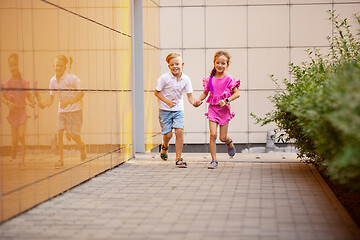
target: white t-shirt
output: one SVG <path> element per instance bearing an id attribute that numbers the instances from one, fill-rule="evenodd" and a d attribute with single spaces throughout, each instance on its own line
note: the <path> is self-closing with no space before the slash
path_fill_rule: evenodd
<path id="1" fill-rule="evenodd" d="M 76 76 L 73 74 L 71 74 L 66 73 L 60 78 L 60 82 L 56 81 L 56 76 L 52 77 L 49 88 L 50 90 L 50 95 L 55 95 L 57 92 L 59 95 L 59 99 L 60 99 L 59 103 L 58 112 L 73 112 L 78 111 L 82 109 L 82 99 L 72 104 L 68 104 L 64 109 L 60 107 L 60 102 L 65 100 L 68 99 L 72 99 L 78 95 L 80 93 L 77 91 L 58 91 L 56 90 L 65 89 L 72 89 L 76 90 L 80 89 L 80 79 Z"/>
<path id="2" fill-rule="evenodd" d="M 181 78 L 177 82 L 177 78 L 170 72 L 161 75 L 158 80 L 158 84 L 156 90 L 160 92 L 165 98 L 169 99 L 173 99 L 176 104 L 175 106 L 171 108 L 165 103 L 159 99 L 159 109 L 169 111 L 183 111 L 184 109 L 183 94 L 184 90 L 186 94 L 194 92 L 193 91 L 190 78 L 182 72 Z"/>

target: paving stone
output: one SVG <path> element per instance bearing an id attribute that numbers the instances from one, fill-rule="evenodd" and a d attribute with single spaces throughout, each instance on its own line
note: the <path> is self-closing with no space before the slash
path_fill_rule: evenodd
<path id="1" fill-rule="evenodd" d="M 207 169 L 209 158 L 204 158 L 204 154 L 185 154 L 189 165 L 187 169 L 175 168 L 173 161 L 164 162 L 150 154 L 144 154 L 96 177 L 0 225 L 0 239 L 77 239 L 99 240 L 126 239 L 183 239 L 231 239 L 282 239 L 286 240 L 297 239 L 327 239 L 356 240 L 360 235 L 357 226 L 347 218 L 347 214 L 338 202 L 319 181 L 313 168 L 290 157 L 285 160 L 270 154 L 262 154 L 261 160 L 253 162 L 254 156 L 250 157 L 245 154 L 239 154 L 232 160 L 225 154 L 219 154 L 219 168 L 211 170 Z"/>

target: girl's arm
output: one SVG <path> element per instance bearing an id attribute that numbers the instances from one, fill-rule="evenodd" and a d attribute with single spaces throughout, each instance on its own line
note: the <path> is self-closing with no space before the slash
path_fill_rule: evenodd
<path id="1" fill-rule="evenodd" d="M 232 90 L 233 94 L 228 98 L 227 97 L 228 101 L 227 103 L 225 99 L 219 101 L 219 105 L 222 107 L 226 105 L 226 104 L 230 104 L 230 102 L 240 97 L 240 93 L 238 89 L 239 88 L 234 87 Z"/>
<path id="2" fill-rule="evenodd" d="M 29 106 L 33 108 L 34 108 L 36 103 L 35 102 L 35 98 L 33 94 L 29 91 L 26 95 L 26 97 L 30 103 L 30 104 Z"/>
<path id="3" fill-rule="evenodd" d="M 45 105 L 44 104 L 42 99 L 40 93 L 36 91 L 35 94 L 35 98 L 37 99 L 37 103 L 40 108 L 43 109 Z"/>
<path id="4" fill-rule="evenodd" d="M 229 99 L 228 97 L 229 101 L 230 102 L 240 97 L 240 93 L 238 88 L 236 87 L 235 86 L 232 90 L 233 93 L 231 97 L 230 95 Z"/>
<path id="5" fill-rule="evenodd" d="M 165 103 L 171 108 L 175 106 L 176 104 L 173 100 L 175 99 L 168 99 L 163 96 L 161 92 L 155 89 L 154 94 L 156 97 Z"/>
<path id="6" fill-rule="evenodd" d="M 194 107 L 198 107 L 202 104 L 204 99 L 207 97 L 208 93 L 206 91 L 202 91 L 204 92 L 200 95 L 198 100 L 194 100 L 196 101 L 193 103 L 192 103 Z"/>
<path id="7" fill-rule="evenodd" d="M 1 101 L 5 104 L 10 108 L 12 104 L 6 97 L 5 92 L 2 92 L 1 95 Z"/>
<path id="8" fill-rule="evenodd" d="M 201 102 L 207 97 L 208 93 L 209 92 L 203 91 L 201 95 L 199 97 L 198 101 L 202 101 Z"/>
<path id="9" fill-rule="evenodd" d="M 43 108 L 51 106 L 54 100 L 54 95 L 49 95 L 49 100 L 48 98 L 46 102 L 45 100 L 45 102 L 42 106 L 38 105 L 42 108 Z"/>

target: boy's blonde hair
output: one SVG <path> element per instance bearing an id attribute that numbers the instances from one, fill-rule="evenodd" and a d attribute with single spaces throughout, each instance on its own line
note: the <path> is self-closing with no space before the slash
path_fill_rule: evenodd
<path id="1" fill-rule="evenodd" d="M 56 55 L 55 59 L 57 59 L 62 60 L 65 64 L 66 66 L 68 62 L 68 61 L 67 57 L 64 55 L 58 54 L 60 55 Z"/>
<path id="2" fill-rule="evenodd" d="M 174 58 L 180 57 L 181 59 L 181 54 L 179 53 L 171 53 L 169 54 L 168 54 L 166 58 L 166 61 L 169 65 L 170 60 Z"/>
<path id="3" fill-rule="evenodd" d="M 65 55 L 59 54 L 57 55 L 56 55 L 55 59 L 57 59 L 62 60 L 65 64 L 66 66 L 68 63 L 69 62 L 69 67 L 70 69 L 73 62 L 72 58 L 70 55 L 69 60 L 68 59 Z M 70 60 L 70 63 L 69 61 Z"/>

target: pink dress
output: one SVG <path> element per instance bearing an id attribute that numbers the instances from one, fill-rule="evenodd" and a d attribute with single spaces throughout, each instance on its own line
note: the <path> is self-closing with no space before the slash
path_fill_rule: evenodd
<path id="1" fill-rule="evenodd" d="M 10 78 L 6 82 L 3 86 L 3 88 L 12 88 L 15 90 L 8 90 L 4 91 L 6 99 L 12 103 L 13 105 L 14 106 L 9 109 L 8 121 L 12 127 L 16 128 L 25 123 L 28 118 L 30 117 L 26 112 L 26 99 L 28 92 L 27 90 L 23 90 L 30 87 L 30 82 L 22 79 L 17 81 L 14 80 Z"/>
<path id="2" fill-rule="evenodd" d="M 233 94 L 232 91 L 233 87 L 240 88 L 240 80 L 237 80 L 228 74 L 223 77 L 219 79 L 214 77 L 213 76 L 212 82 L 214 90 L 214 93 L 211 93 L 209 87 L 209 77 L 203 79 L 204 90 L 209 93 L 208 98 L 206 102 L 209 103 L 208 109 L 208 113 L 205 114 L 210 121 L 216 122 L 220 125 L 224 125 L 230 121 L 235 115 L 231 110 L 230 105 L 226 105 L 221 108 L 218 104 L 219 101 L 229 97 Z"/>

